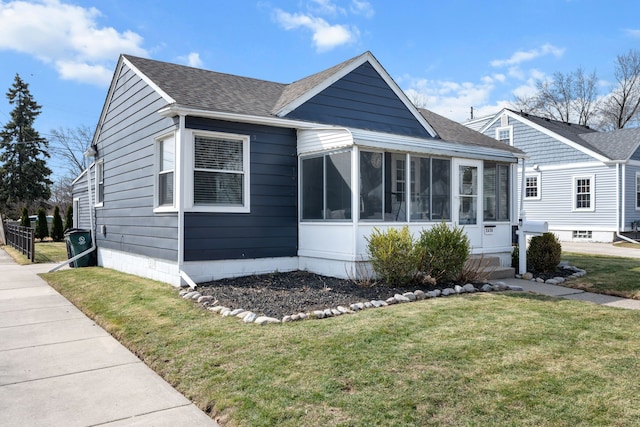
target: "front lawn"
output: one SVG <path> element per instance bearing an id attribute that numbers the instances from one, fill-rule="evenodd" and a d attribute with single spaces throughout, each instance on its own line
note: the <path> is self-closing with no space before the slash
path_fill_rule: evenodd
<path id="1" fill-rule="evenodd" d="M 567 261 L 571 264 L 584 269 L 587 271 L 587 275 L 579 279 L 568 281 L 562 285 L 566 286 L 581 289 L 591 292 L 599 293 L 635 299 L 640 299 L 640 259 L 632 258 L 622 258 L 599 255 L 592 255 L 569 253 L 563 253 L 562 259 Z"/>
<path id="2" fill-rule="evenodd" d="M 599 306 L 589 303 L 532 296 L 524 293 L 483 293 L 434 299 L 370 310 L 328 319 L 262 326 L 212 314 L 177 296 L 177 290 L 164 284 L 96 267 L 45 273 L 44 278 L 196 404 L 221 419 L 221 424 L 248 426 L 400 426 L 517 426 L 636 425 L 640 416 L 637 374 L 640 367 L 640 312 Z"/>

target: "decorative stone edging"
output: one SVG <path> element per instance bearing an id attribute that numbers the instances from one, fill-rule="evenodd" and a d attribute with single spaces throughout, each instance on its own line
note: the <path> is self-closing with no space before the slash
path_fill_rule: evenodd
<path id="1" fill-rule="evenodd" d="M 281 319 L 267 316 L 259 316 L 254 312 L 240 308 L 232 309 L 217 304 L 217 300 L 212 296 L 205 296 L 194 290 L 181 290 L 179 294 L 182 298 L 195 301 L 211 312 L 218 313 L 224 317 L 235 317 L 246 323 L 251 323 L 261 325 L 267 324 L 284 323 L 309 319 L 320 319 L 339 316 L 345 314 L 352 314 L 362 310 L 440 297 L 479 292 L 514 291 L 523 291 L 523 287 L 511 285 L 499 281 L 493 284 L 485 283 L 477 287 L 470 283 L 463 286 L 456 285 L 452 288 L 438 289 L 426 292 L 419 290 L 402 294 L 397 294 L 385 300 L 373 300 L 365 302 L 351 303 L 349 307 L 339 306 L 305 313 L 301 312 L 296 314 L 285 316 Z M 558 276 L 552 279 L 544 280 L 540 278 L 534 278 L 530 272 L 517 278 L 555 285 L 563 282 L 567 279 L 583 277 L 587 271 L 561 263 L 560 267 L 574 272 L 566 278 Z"/>

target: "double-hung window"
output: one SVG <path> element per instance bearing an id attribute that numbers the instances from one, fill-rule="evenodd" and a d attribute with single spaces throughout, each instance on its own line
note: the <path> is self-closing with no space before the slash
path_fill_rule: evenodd
<path id="1" fill-rule="evenodd" d="M 588 176 L 573 176 L 573 211 L 595 211 L 595 179 L 593 175 Z"/>
<path id="2" fill-rule="evenodd" d="M 525 174 L 525 199 L 530 200 L 541 200 L 540 183 L 540 174 L 538 173 L 536 174 Z"/>
<path id="3" fill-rule="evenodd" d="M 95 163 L 95 206 L 102 206 L 104 201 L 104 161 L 100 160 Z"/>
<path id="4" fill-rule="evenodd" d="M 194 131 L 192 135 L 190 155 L 192 170 L 187 179 L 186 188 L 190 189 L 186 204 L 186 208 L 193 211 L 223 212 L 249 212 L 250 207 L 249 202 L 249 136 L 214 132 Z"/>
<path id="5" fill-rule="evenodd" d="M 172 135 L 158 140 L 158 145 L 159 165 L 157 185 L 157 202 L 158 206 L 165 206 L 174 207 L 175 166 L 175 137 Z"/>

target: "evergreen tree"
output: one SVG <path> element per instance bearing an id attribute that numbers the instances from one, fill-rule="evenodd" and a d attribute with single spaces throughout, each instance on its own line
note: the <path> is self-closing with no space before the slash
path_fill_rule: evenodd
<path id="1" fill-rule="evenodd" d="M 48 223 L 47 224 L 46 211 L 42 208 L 38 209 L 38 214 L 36 224 L 35 237 L 41 240 L 49 236 Z"/>
<path id="2" fill-rule="evenodd" d="M 61 241 L 64 236 L 64 232 L 62 219 L 60 215 L 60 208 L 56 205 L 54 209 L 53 220 L 53 225 L 52 229 L 51 236 L 54 241 Z"/>
<path id="3" fill-rule="evenodd" d="M 50 198 L 50 186 L 52 182 L 49 178 L 52 172 L 46 165 L 46 159 L 50 157 L 48 150 L 48 141 L 40 136 L 33 126 L 35 120 L 40 113 L 41 106 L 36 103 L 29 90 L 28 85 L 16 74 L 14 82 L 6 95 L 10 103 L 16 107 L 10 113 L 11 120 L 0 130 L 0 195 L 0 210 L 15 214 L 21 205 L 40 206 Z"/>
<path id="4" fill-rule="evenodd" d="M 73 208 L 70 204 L 67 208 L 65 218 L 64 230 L 66 231 L 73 228 Z"/>
<path id="5" fill-rule="evenodd" d="M 20 224 L 21 227 L 31 227 L 31 224 L 29 216 L 27 207 L 25 205 L 22 209 Z"/>

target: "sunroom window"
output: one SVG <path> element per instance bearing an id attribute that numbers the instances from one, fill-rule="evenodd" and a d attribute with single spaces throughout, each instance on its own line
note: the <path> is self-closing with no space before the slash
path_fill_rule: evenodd
<path id="1" fill-rule="evenodd" d="M 348 220 L 352 218 L 351 199 L 351 151 L 347 152 L 329 153 L 320 156 L 303 158 L 301 162 L 302 192 L 302 200 L 301 207 L 303 220 Z"/>
<path id="2" fill-rule="evenodd" d="M 411 221 L 426 221 L 450 219 L 450 161 L 446 159 L 435 159 L 398 153 L 386 153 L 363 151 L 360 154 L 360 220 L 397 221 L 407 221 L 407 211 Z"/>

